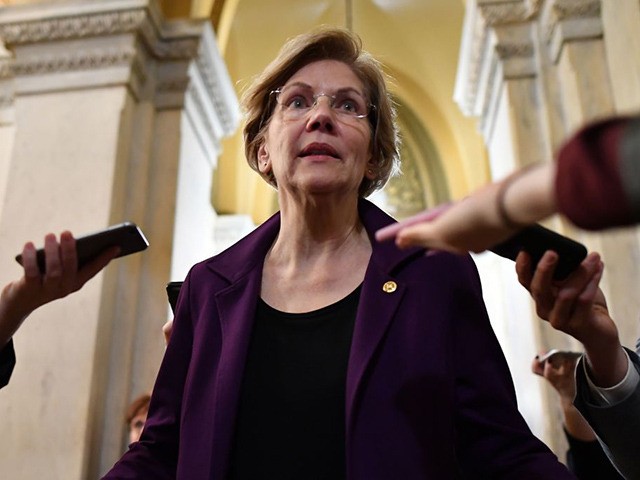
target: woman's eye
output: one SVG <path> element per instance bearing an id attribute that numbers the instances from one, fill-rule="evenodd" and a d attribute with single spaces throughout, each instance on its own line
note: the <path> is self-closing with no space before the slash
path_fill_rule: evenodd
<path id="1" fill-rule="evenodd" d="M 295 109 L 299 109 L 308 108 L 308 103 L 306 99 L 302 96 L 295 96 L 290 99 L 287 103 L 287 107 L 290 108 Z"/>

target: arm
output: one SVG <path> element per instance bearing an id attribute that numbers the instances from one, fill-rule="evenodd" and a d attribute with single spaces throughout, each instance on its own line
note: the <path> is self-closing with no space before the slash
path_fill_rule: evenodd
<path id="1" fill-rule="evenodd" d="M 48 234 L 45 238 L 45 257 L 46 273 L 41 274 L 37 266 L 35 246 L 30 242 L 25 245 L 22 252 L 24 273 L 21 278 L 6 285 L 0 295 L 0 351 L 5 362 L 15 361 L 10 340 L 29 314 L 39 307 L 49 302 L 66 296 L 78 290 L 90 279 L 106 266 L 117 253 L 118 249 L 109 249 L 79 270 L 74 237 L 70 232 L 66 231 L 61 234 L 59 243 L 54 234 Z M 1 375 L 7 382 L 10 370 Z"/>
<path id="2" fill-rule="evenodd" d="M 605 299 L 598 286 L 603 270 L 603 265 L 598 255 L 592 252 L 576 271 L 561 283 L 553 283 L 552 276 L 557 257 L 553 252 L 547 252 L 539 262 L 535 274 L 530 273 L 527 254 L 521 254 L 516 263 L 519 281 L 529 290 L 536 304 L 538 315 L 549 322 L 553 327 L 570 335 L 582 342 L 585 348 L 585 361 L 592 380 L 597 386 L 606 387 L 616 386 L 626 377 L 629 370 L 628 357 L 620 343 L 616 326 L 607 311 Z M 637 383 L 633 393 L 611 407 L 604 407 L 590 401 L 592 395 L 583 366 L 579 364 L 576 370 L 577 392 L 575 404 L 606 447 L 608 455 L 617 468 L 629 478 L 639 478 L 640 466 L 637 461 L 637 452 L 640 448 L 640 418 L 637 413 L 640 406 L 640 387 Z M 636 370 L 640 370 L 635 354 L 631 354 Z"/>
<path id="3" fill-rule="evenodd" d="M 596 436 L 592 429 L 573 404 L 576 390 L 575 385 L 575 369 L 577 362 L 576 358 L 567 356 L 560 353 L 542 363 L 535 358 L 532 363 L 532 372 L 544 378 L 557 392 L 560 400 L 560 404 L 563 415 L 563 421 L 565 429 L 570 436 L 581 441 L 586 442 L 596 441 Z"/>
<path id="4" fill-rule="evenodd" d="M 562 282 L 553 282 L 553 274 L 558 258 L 556 253 L 549 251 L 543 256 L 534 272 L 531 271 L 529 255 L 521 253 L 516 262 L 516 269 L 520 283 L 530 292 L 535 302 L 538 316 L 547 321 L 556 329 L 568 334 L 577 339 L 584 345 L 587 363 L 591 370 L 591 377 L 598 386 L 607 387 L 617 384 L 624 378 L 628 369 L 627 357 L 621 345 L 616 325 L 608 314 L 605 298 L 598 286 L 602 275 L 604 266 L 598 254 L 594 253 L 589 254 L 576 271 Z"/>
<path id="5" fill-rule="evenodd" d="M 480 252 L 508 238 L 524 226 L 537 222 L 555 212 L 555 200 L 553 190 L 553 182 L 555 174 L 555 163 L 547 163 L 520 170 L 500 182 L 490 184 L 478 190 L 463 200 L 425 212 L 376 232 L 376 240 L 382 241 L 394 238 L 398 246 L 404 248 L 416 245 L 459 253 L 470 251 Z"/>

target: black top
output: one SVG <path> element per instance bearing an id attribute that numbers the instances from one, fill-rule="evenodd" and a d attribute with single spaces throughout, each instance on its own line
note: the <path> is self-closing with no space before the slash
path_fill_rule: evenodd
<path id="1" fill-rule="evenodd" d="M 336 303 L 312 312 L 295 314 L 278 311 L 260 299 L 246 362 L 238 410 L 229 478 L 233 480 L 277 479 L 337 480 L 345 478 L 345 395 L 347 365 L 360 292 L 359 288 Z"/>

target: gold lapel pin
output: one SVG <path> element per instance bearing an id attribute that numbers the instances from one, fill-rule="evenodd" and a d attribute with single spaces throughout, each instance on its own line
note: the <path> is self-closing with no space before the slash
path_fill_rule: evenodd
<path id="1" fill-rule="evenodd" d="M 387 293 L 392 293 L 396 291 L 397 287 L 397 286 L 396 282 L 392 281 L 388 281 L 386 282 L 385 282 L 382 288 L 383 291 Z"/>

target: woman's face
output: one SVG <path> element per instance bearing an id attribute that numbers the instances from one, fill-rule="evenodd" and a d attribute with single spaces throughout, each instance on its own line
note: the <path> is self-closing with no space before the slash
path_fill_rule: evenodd
<path id="1" fill-rule="evenodd" d="M 258 151 L 258 164 L 262 173 L 274 173 L 280 194 L 308 195 L 334 193 L 356 193 L 364 177 L 372 178 L 371 131 L 367 117 L 358 118 L 357 113 L 366 114 L 367 105 L 363 84 L 346 64 L 333 60 L 322 60 L 307 65 L 299 70 L 283 85 L 263 142 Z"/>

